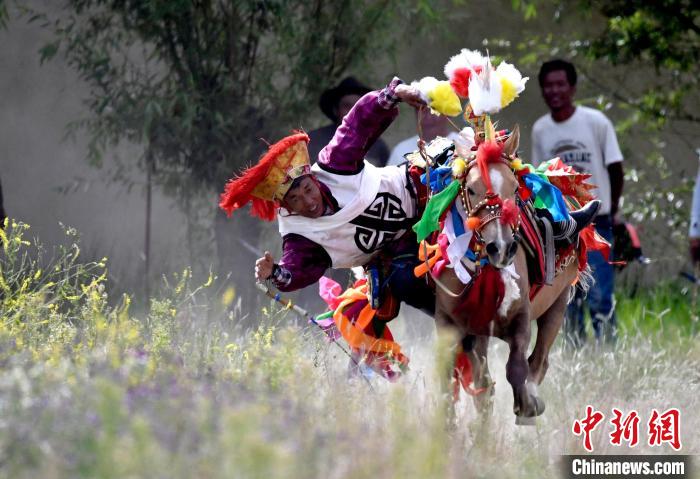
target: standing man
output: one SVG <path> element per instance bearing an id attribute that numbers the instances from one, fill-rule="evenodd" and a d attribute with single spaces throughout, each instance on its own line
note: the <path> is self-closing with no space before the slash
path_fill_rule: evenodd
<path id="1" fill-rule="evenodd" d="M 550 111 L 535 122 L 532 134 L 532 160 L 534 164 L 556 157 L 581 172 L 592 174 L 592 183 L 598 186 L 592 192 L 601 202 L 600 212 L 595 220 L 596 231 L 612 244 L 612 229 L 613 221 L 618 209 L 624 178 L 622 163 L 623 159 L 612 123 L 602 112 L 588 107 L 574 105 L 573 98 L 576 92 L 577 74 L 574 65 L 566 61 L 558 59 L 543 63 L 538 76 L 543 98 Z M 590 252 L 588 258 L 595 281 L 587 295 L 587 301 L 597 342 L 614 344 L 617 334 L 616 316 L 614 309 L 614 268 L 597 252 Z M 567 342 L 577 348 L 582 346 L 586 339 L 583 304 L 584 298 L 578 289 L 576 297 L 568 309 L 565 328 Z"/>
<path id="2" fill-rule="evenodd" d="M 323 91 L 319 101 L 320 108 L 332 123 L 323 127 L 313 130 L 308 133 L 310 140 L 308 147 L 310 158 L 315 160 L 323 147 L 330 142 L 343 119 L 361 97 L 370 92 L 370 88 L 361 83 L 355 78 L 351 76 L 344 78 L 336 87 Z M 389 157 L 389 150 L 385 142 L 378 138 L 371 138 L 369 142 L 372 146 L 366 153 L 365 159 L 374 165 L 380 167 L 385 166 Z"/>

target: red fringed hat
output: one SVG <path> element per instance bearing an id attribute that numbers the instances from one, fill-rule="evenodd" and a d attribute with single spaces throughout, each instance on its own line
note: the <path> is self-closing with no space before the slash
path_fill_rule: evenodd
<path id="1" fill-rule="evenodd" d="M 268 152 L 260 159 L 258 163 L 228 181 L 220 198 L 219 206 L 230 216 L 232 212 L 252 201 L 251 214 L 269 221 L 274 220 L 276 210 L 295 179 L 311 173 L 309 157 L 307 146 L 309 141 L 308 135 L 304 133 L 297 133 L 283 139 L 269 147 Z"/>

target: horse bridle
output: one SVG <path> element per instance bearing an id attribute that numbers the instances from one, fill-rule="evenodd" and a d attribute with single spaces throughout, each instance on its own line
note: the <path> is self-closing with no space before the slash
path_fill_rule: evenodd
<path id="1" fill-rule="evenodd" d="M 474 217 L 479 218 L 479 225 L 473 230 L 476 241 L 479 246 L 479 257 L 483 257 L 484 253 L 484 247 L 485 242 L 481 233 L 484 227 L 495 220 L 500 220 L 503 215 L 503 201 L 498 193 L 491 192 L 487 194 L 485 198 L 473 206 L 464 182 L 470 170 L 478 164 L 475 158 L 467 164 L 460 187 L 460 195 L 467 218 Z M 518 243 L 521 239 L 518 233 L 520 226 L 520 215 L 517 215 L 515 223 L 509 223 L 513 240 Z M 511 162 L 511 158 L 504 155 L 500 157 L 499 162 L 505 164 L 512 170 Z M 485 215 L 480 217 L 482 210 L 486 211 Z"/>
<path id="2" fill-rule="evenodd" d="M 480 218 L 480 224 L 474 231 L 474 235 L 479 246 L 480 246 L 478 256 L 473 268 L 466 264 L 467 269 L 478 273 L 480 259 L 484 253 L 484 242 L 481 231 L 487 224 L 502 217 L 503 213 L 503 201 L 498 194 L 491 194 L 476 205 L 472 206 L 465 187 L 464 180 L 472 168 L 478 164 L 474 157 L 467 165 L 461 180 L 460 193 L 467 218 L 477 215 L 483 209 L 487 209 L 487 215 L 484 220 Z M 422 139 L 421 123 L 419 119 L 418 125 L 419 135 L 419 152 L 425 162 L 428 196 L 430 196 L 430 172 L 431 160 L 425 150 L 425 143 Z M 435 276 L 434 276 L 428 267 L 427 273 L 442 290 L 453 298 L 459 298 L 469 287 L 468 283 L 464 288 L 459 294 L 453 292 Z M 510 224 L 513 241 L 518 242 L 522 239 L 517 232 L 520 226 L 520 218 L 519 213 L 515 225 Z M 505 164 L 512 170 L 511 158 L 503 154 L 498 160 Z M 426 265 L 428 256 L 427 247 L 423 241 L 423 247 Z M 465 258 L 460 258 L 463 263 Z"/>

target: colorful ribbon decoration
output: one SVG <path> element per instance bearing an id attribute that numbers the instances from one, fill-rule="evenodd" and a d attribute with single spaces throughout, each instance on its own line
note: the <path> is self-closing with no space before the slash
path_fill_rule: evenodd
<path id="1" fill-rule="evenodd" d="M 376 314 L 376 310 L 372 309 L 367 298 L 368 285 L 365 280 L 358 280 L 354 286 L 339 294 L 340 286 L 333 280 L 323 277 L 320 282 L 320 290 L 322 298 L 333 308 L 333 320 L 339 332 L 354 352 L 363 355 L 366 364 L 371 368 L 387 379 L 394 380 L 398 378 L 398 373 L 390 368 L 392 363 L 397 363 L 401 372 L 405 371 L 410 360 L 402 353 L 400 345 L 394 341 L 389 328 L 385 327 L 381 339 L 364 332 L 370 325 Z"/>
<path id="2" fill-rule="evenodd" d="M 421 218 L 412 228 L 416 233 L 419 242 L 423 240 L 434 231 L 439 230 L 439 220 L 443 213 L 452 203 L 458 194 L 461 182 L 453 181 L 441 192 L 431 197 L 427 204 L 424 212 Z"/>

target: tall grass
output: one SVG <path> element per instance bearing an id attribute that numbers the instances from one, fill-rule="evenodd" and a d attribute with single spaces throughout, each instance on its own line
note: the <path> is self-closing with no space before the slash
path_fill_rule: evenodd
<path id="1" fill-rule="evenodd" d="M 700 288 L 683 279 L 660 281 L 653 289 L 646 289 L 633 295 L 618 294 L 619 300 L 616 307 L 620 321 L 621 332 L 625 335 L 639 333 L 645 335 L 653 335 L 668 339 L 672 339 L 677 336 L 685 336 L 696 335 L 700 330 L 699 318 L 700 314 L 700 299 L 698 295 Z"/>
<path id="2" fill-rule="evenodd" d="M 59 250 L 54 259 L 38 261 L 34 250 L 41 248 L 26 241 L 27 225 L 12 223 L 1 238 L 0 357 L 0 478 L 106 478 L 121 477 L 176 478 L 342 478 L 557 477 L 559 454 L 583 452 L 581 440 L 571 434 L 571 424 L 590 403 L 609 414 L 612 406 L 645 414 L 653 408 L 679 407 L 683 414 L 683 453 L 699 453 L 700 447 L 695 431 L 700 426 L 695 406 L 698 395 L 700 351 L 693 337 L 681 334 L 664 338 L 627 331 L 615 353 L 591 349 L 570 356 L 557 347 L 552 353 L 550 370 L 540 392 L 548 408 L 535 427 L 516 427 L 511 409 L 512 395 L 504 375 L 505 344 L 493 344 L 490 365 L 497 384 L 493 416 L 478 418 L 470 399 L 459 402 L 456 423 L 447 423 L 447 397 L 438 385 L 443 364 L 450 343 L 441 340 L 400 338 L 412 357 L 412 369 L 399 383 L 389 384 L 375 377 L 367 381 L 346 378 L 347 358 L 338 346 L 324 342 L 322 333 L 294 321 L 272 303 L 261 311 L 257 327 L 242 330 L 237 313 L 217 313 L 216 303 L 232 303 L 231 293 L 214 292 L 215 280 L 195 286 L 188 271 L 170 277 L 144 314 L 131 312 L 129 296 L 110 301 L 103 262 L 80 264 L 78 243 Z M 607 432 L 597 431 L 594 440 L 597 453 L 671 452 L 670 448 L 619 449 L 607 443 Z"/>

